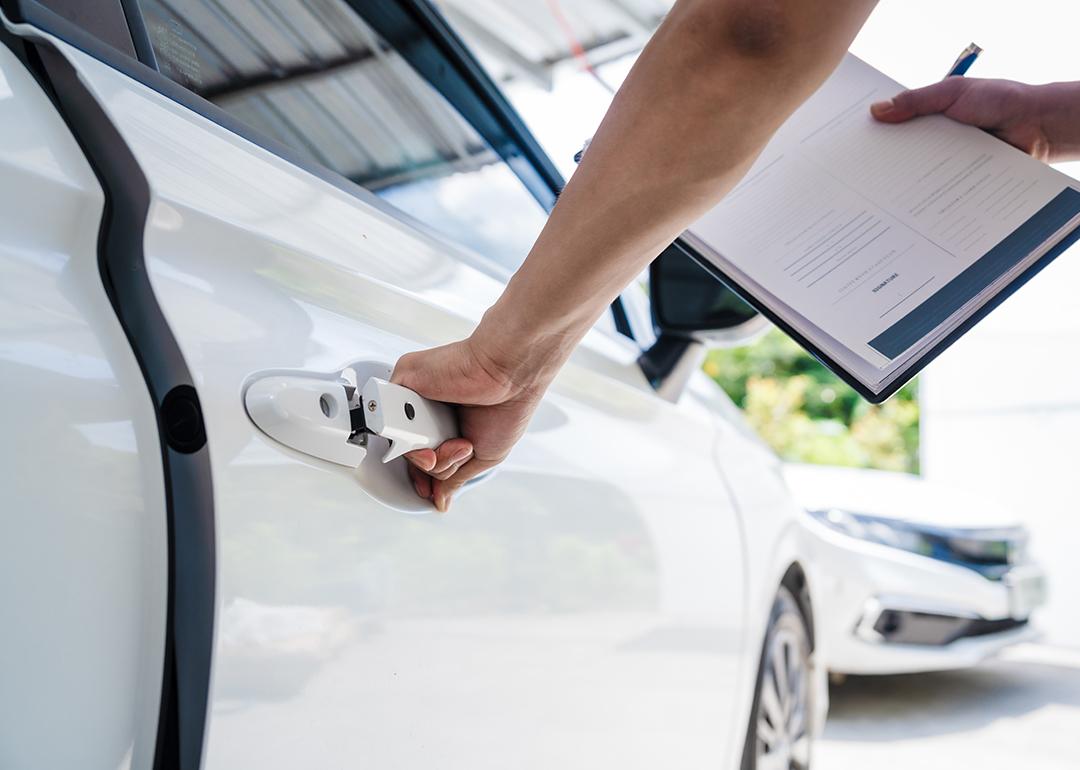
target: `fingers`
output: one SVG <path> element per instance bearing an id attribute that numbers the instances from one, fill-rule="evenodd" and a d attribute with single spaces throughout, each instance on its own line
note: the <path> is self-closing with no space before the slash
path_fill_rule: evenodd
<path id="1" fill-rule="evenodd" d="M 439 512 L 446 512 L 449 508 L 453 496 L 465 483 L 495 466 L 493 462 L 482 462 L 473 458 L 470 451 L 469 459 L 462 463 L 456 464 L 446 472 L 445 478 L 437 479 L 412 464 L 408 466 L 409 477 L 418 496 L 431 501 Z"/>
<path id="2" fill-rule="evenodd" d="M 496 466 L 498 462 L 482 461 L 476 458 L 472 458 L 446 479 L 436 479 L 432 485 L 432 500 L 437 510 L 445 513 L 449 508 L 453 495 L 466 483 Z"/>
<path id="3" fill-rule="evenodd" d="M 437 449 L 422 449 L 409 452 L 404 455 L 411 465 L 428 474 L 437 478 L 445 478 L 470 458 L 473 453 L 473 444 L 466 438 L 453 438 L 443 442 Z"/>
<path id="4" fill-rule="evenodd" d="M 429 475 L 415 466 L 411 464 L 407 466 L 409 476 L 417 495 L 422 498 L 433 501 L 433 495 L 432 480 Z"/>
<path id="5" fill-rule="evenodd" d="M 901 123 L 918 116 L 946 112 L 956 101 L 972 81 L 958 77 L 950 77 L 942 81 L 922 88 L 904 91 L 894 96 L 891 100 L 877 102 L 871 105 L 871 113 L 875 119 L 887 123 Z"/>
<path id="6" fill-rule="evenodd" d="M 454 438 L 446 441 L 434 450 L 428 449 L 415 450 L 406 454 L 409 475 L 416 493 L 422 498 L 431 500 L 441 512 L 448 509 L 451 495 L 465 481 L 445 487 L 445 483 L 466 466 L 473 457 L 473 447 L 471 442 L 463 438 Z M 442 499 L 435 495 L 436 490 L 442 490 Z"/>
<path id="7" fill-rule="evenodd" d="M 473 456 L 473 446 L 467 439 L 458 438 L 445 441 L 436 451 L 438 458 L 436 465 L 429 473 L 436 479 L 445 479 L 450 477 L 466 462 Z"/>
<path id="8" fill-rule="evenodd" d="M 429 472 L 433 470 L 437 464 L 438 458 L 436 451 L 431 449 L 421 449 L 407 452 L 404 456 L 411 465 L 424 472 Z"/>

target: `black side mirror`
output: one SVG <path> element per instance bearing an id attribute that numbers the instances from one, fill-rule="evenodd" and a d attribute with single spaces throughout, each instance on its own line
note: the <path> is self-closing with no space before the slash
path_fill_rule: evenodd
<path id="1" fill-rule="evenodd" d="M 768 328 L 768 321 L 739 297 L 697 261 L 690 248 L 681 239 L 674 242 L 657 257 L 650 267 L 649 280 L 653 321 L 659 333 L 656 342 L 639 356 L 638 363 L 647 379 L 661 395 L 673 401 L 677 400 L 693 371 L 700 366 L 706 346 L 732 346 L 748 342 Z"/>
<path id="2" fill-rule="evenodd" d="M 656 325 L 662 334 L 691 337 L 705 343 L 726 346 L 750 341 L 769 325 L 767 321 L 699 263 L 685 244 L 675 241 L 650 266 L 650 289 L 652 313 Z"/>

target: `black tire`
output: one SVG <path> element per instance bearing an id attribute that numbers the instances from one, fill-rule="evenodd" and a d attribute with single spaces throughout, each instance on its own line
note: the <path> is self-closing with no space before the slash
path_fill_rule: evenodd
<path id="1" fill-rule="evenodd" d="M 812 751 L 812 730 L 811 643 L 806 621 L 792 593 L 785 587 L 780 587 L 774 601 L 761 654 L 752 708 L 741 765 L 741 770 L 808 770 Z"/>

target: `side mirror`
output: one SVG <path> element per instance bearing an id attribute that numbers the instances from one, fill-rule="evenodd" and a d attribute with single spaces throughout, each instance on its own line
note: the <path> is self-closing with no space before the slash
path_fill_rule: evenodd
<path id="1" fill-rule="evenodd" d="M 766 331 L 771 324 L 698 262 L 689 247 L 680 240 L 674 242 L 657 257 L 650 267 L 649 283 L 653 321 L 659 333 L 656 342 L 641 354 L 638 363 L 649 382 L 661 396 L 672 401 L 678 400 L 691 375 L 701 365 L 706 347 L 729 347 L 748 343 Z"/>
<path id="2" fill-rule="evenodd" d="M 736 346 L 750 342 L 770 327 L 768 320 L 746 303 L 695 259 L 691 250 L 680 241 L 675 241 L 650 266 L 649 280 L 652 312 L 654 321 L 661 334 L 689 337 L 710 346 Z"/>

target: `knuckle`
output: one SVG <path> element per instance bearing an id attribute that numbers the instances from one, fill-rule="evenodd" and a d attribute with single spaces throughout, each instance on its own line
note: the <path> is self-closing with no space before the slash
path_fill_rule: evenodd
<path id="1" fill-rule="evenodd" d="M 935 94 L 940 100 L 952 103 L 963 94 L 970 82 L 967 78 L 957 77 L 949 77 L 932 87 L 934 91 L 929 93 Z"/>
<path id="2" fill-rule="evenodd" d="M 968 78 L 958 77 L 948 77 L 943 80 L 928 86 L 915 92 L 917 96 L 924 97 L 928 100 L 934 100 L 951 102 L 958 98 L 967 88 L 971 82 Z"/>
<path id="3" fill-rule="evenodd" d="M 911 109 L 915 106 L 916 96 L 912 90 L 905 90 L 895 95 L 892 100 L 894 107 L 900 110 L 905 111 Z"/>
<path id="4" fill-rule="evenodd" d="M 393 369 L 393 373 L 394 377 L 404 376 L 410 374 L 414 369 L 414 361 L 415 353 L 407 353 L 399 358 Z"/>
<path id="5" fill-rule="evenodd" d="M 449 497 L 453 497 L 460 490 L 464 483 L 455 479 L 450 479 L 442 483 L 442 492 Z"/>

